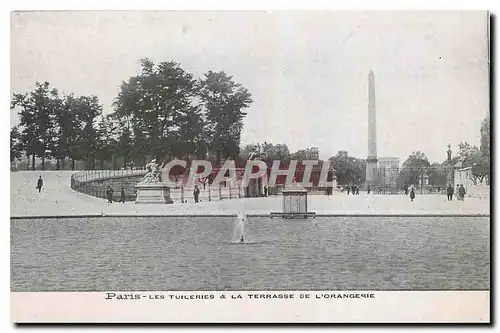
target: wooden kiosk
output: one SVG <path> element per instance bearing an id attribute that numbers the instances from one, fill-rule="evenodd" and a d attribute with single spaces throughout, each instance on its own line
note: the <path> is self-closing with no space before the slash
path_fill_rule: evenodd
<path id="1" fill-rule="evenodd" d="M 299 184 L 294 181 L 291 185 L 286 186 L 282 191 L 283 199 L 283 212 L 271 212 L 269 217 L 273 218 L 278 217 L 278 218 L 295 219 L 304 219 L 310 217 L 315 218 L 315 212 L 307 212 L 307 190 Z"/>

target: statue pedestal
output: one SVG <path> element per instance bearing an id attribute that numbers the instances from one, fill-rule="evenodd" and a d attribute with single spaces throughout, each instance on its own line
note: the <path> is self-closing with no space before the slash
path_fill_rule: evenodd
<path id="1" fill-rule="evenodd" d="M 170 197 L 170 188 L 162 183 L 140 183 L 136 185 L 137 195 L 135 203 L 138 204 L 171 204 L 174 202 Z"/>
<path id="2" fill-rule="evenodd" d="M 377 173 L 378 165 L 378 159 L 373 157 L 368 157 L 366 160 L 366 175 L 365 188 L 366 190 L 369 184 L 371 187 L 371 191 L 375 191 L 376 189 L 375 187 L 380 185 L 380 181 Z"/>

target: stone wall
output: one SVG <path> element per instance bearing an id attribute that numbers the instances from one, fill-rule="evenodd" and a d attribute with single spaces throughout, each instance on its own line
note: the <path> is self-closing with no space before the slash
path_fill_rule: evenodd
<path id="1" fill-rule="evenodd" d="M 100 178 L 93 180 L 85 180 L 76 190 L 96 197 L 105 198 L 106 187 L 110 186 L 114 191 L 113 195 L 114 201 L 121 201 L 121 187 L 123 186 L 125 190 L 125 201 L 135 201 L 136 197 L 136 191 L 135 187 L 144 175 L 129 175 L 125 176 L 113 176 L 106 178 Z M 207 185 L 205 190 L 201 184 L 199 187 L 200 191 L 199 199 L 201 202 L 208 201 L 215 201 L 229 199 L 241 198 L 245 197 L 245 189 L 237 186 L 224 186 L 216 187 Z M 194 197 L 193 195 L 194 185 L 185 185 L 184 187 L 170 188 L 170 195 L 174 203 L 190 202 L 194 202 Z"/>
<path id="2" fill-rule="evenodd" d="M 105 198 L 105 192 L 108 185 L 113 189 L 113 200 L 117 201 L 121 200 L 121 188 L 123 185 L 125 192 L 125 201 L 135 201 L 136 196 L 136 192 L 135 185 L 142 179 L 143 175 L 132 175 L 128 176 L 117 176 L 108 178 L 86 181 L 84 184 L 86 191 L 83 191 L 88 194 L 103 198 Z"/>
<path id="3" fill-rule="evenodd" d="M 483 199 L 488 199 L 490 192 L 490 186 L 486 184 L 486 177 L 481 184 L 478 180 L 476 183 L 471 179 L 472 169 L 470 166 L 465 168 L 460 168 L 455 169 L 454 176 L 454 182 L 455 186 L 458 185 L 463 185 L 466 191 L 466 196 L 478 198 Z"/>

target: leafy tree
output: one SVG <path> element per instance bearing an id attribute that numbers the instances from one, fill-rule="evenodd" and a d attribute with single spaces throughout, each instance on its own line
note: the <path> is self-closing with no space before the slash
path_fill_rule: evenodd
<path id="1" fill-rule="evenodd" d="M 86 150 L 89 150 L 89 145 L 84 134 L 84 127 L 88 120 L 88 117 L 83 114 L 89 110 L 82 104 L 84 100 L 81 96 L 76 98 L 74 94 L 70 94 L 64 97 L 63 104 L 61 112 L 57 116 L 57 122 L 60 127 L 58 141 L 59 149 L 62 155 L 58 158 L 62 163 L 62 167 L 64 170 L 66 158 L 68 158 L 71 162 L 71 169 L 75 171 L 76 161 L 80 161 L 85 159 Z M 86 129 L 90 131 L 92 129 L 88 128 Z"/>
<path id="2" fill-rule="evenodd" d="M 146 153 L 151 153 L 158 161 L 173 149 L 178 142 L 175 134 L 182 133 L 183 129 L 179 128 L 177 121 L 185 114 L 190 120 L 191 113 L 195 111 L 193 104 L 196 91 L 193 76 L 182 69 L 178 63 L 172 61 L 156 64 L 148 59 L 142 59 L 141 64 L 141 73 L 122 83 L 119 93 L 114 103 L 117 117 L 127 117 L 130 122 L 135 144 L 134 150 L 135 154 L 141 153 L 144 161 Z M 194 138 L 190 138 L 191 143 L 196 140 Z"/>
<path id="3" fill-rule="evenodd" d="M 265 147 L 265 151 L 267 155 L 268 160 L 272 158 L 274 160 L 280 160 L 286 162 L 290 160 L 290 154 L 288 146 L 285 144 L 279 144 L 273 145 L 271 143 L 269 147 Z"/>
<path id="4" fill-rule="evenodd" d="M 335 169 L 336 178 L 338 185 L 348 185 L 354 183 L 363 183 L 366 178 L 366 163 L 364 159 L 360 159 L 349 155 L 348 151 L 338 151 L 336 156 L 330 157 L 331 166 Z"/>
<path id="5" fill-rule="evenodd" d="M 73 94 L 70 94 L 64 97 L 62 110 L 58 115 L 57 121 L 60 127 L 59 143 L 58 143 L 61 154 L 57 162 L 57 168 L 59 168 L 59 159 L 62 163 L 62 168 L 65 169 L 65 162 L 67 157 L 71 162 L 71 169 L 75 171 L 75 161 L 84 159 L 84 154 L 83 150 L 86 143 L 83 140 L 83 123 L 81 120 L 80 112 L 85 111 L 80 106 L 81 99 Z"/>
<path id="6" fill-rule="evenodd" d="M 475 146 L 473 146 L 466 142 L 460 142 L 458 146 L 458 152 L 459 160 L 462 162 L 463 166 L 469 166 L 470 163 L 469 160 L 472 156 L 479 152 L 479 149 Z"/>
<path id="7" fill-rule="evenodd" d="M 295 160 L 303 161 L 304 160 L 319 160 L 319 149 L 316 147 L 311 147 L 309 148 L 303 149 L 291 154 L 290 155 L 290 159 Z"/>
<path id="8" fill-rule="evenodd" d="M 279 160 L 287 163 L 290 159 L 290 153 L 287 144 L 277 144 L 275 145 L 271 143 L 264 142 L 263 144 L 259 144 L 264 155 L 267 163 L 271 165 L 274 160 Z M 240 156 L 245 160 L 247 160 L 252 152 L 257 148 L 257 144 L 248 144 L 243 147 L 240 152 Z"/>
<path id="9" fill-rule="evenodd" d="M 491 140 L 490 135 L 490 116 L 488 115 L 483 121 L 481 125 L 481 144 L 480 149 L 482 157 L 481 167 L 486 175 L 487 182 L 489 183 L 490 177 L 490 168 L 491 164 L 490 155 L 490 144 Z M 480 172 L 481 174 L 484 172 Z"/>
<path id="10" fill-rule="evenodd" d="M 71 134 L 76 126 L 78 126 L 73 115 L 66 105 L 65 99 L 57 97 L 52 100 L 54 107 L 54 125 L 52 131 L 53 136 L 50 144 L 51 158 L 56 158 L 56 164 L 55 166 L 56 170 L 60 170 L 62 160 L 64 167 L 64 162 L 72 149 L 72 143 L 74 138 Z"/>
<path id="11" fill-rule="evenodd" d="M 191 107 L 181 111 L 176 114 L 174 121 L 178 128 L 173 133 L 176 139 L 176 143 L 172 149 L 172 156 L 183 159 L 200 158 L 204 158 L 207 152 L 207 147 L 204 135 L 203 121 L 202 116 L 198 107 Z"/>
<path id="12" fill-rule="evenodd" d="M 480 149 L 483 155 L 489 158 L 490 156 L 490 141 L 491 143 L 490 134 L 490 116 L 488 115 L 483 121 L 481 125 L 481 144 Z"/>
<path id="13" fill-rule="evenodd" d="M 20 160 L 23 155 L 23 150 L 24 150 L 21 133 L 19 132 L 18 128 L 14 126 L 14 127 L 11 128 L 10 135 L 10 162 L 14 164 L 16 160 Z"/>
<path id="14" fill-rule="evenodd" d="M 428 180 L 430 185 L 437 186 L 445 186 L 447 180 L 446 175 L 446 171 L 445 167 L 441 164 L 437 163 L 432 163 L 429 168 L 428 171 Z"/>
<path id="15" fill-rule="evenodd" d="M 411 185 L 409 184 L 418 185 L 420 177 L 427 173 L 429 170 L 430 164 L 425 154 L 419 151 L 416 151 L 409 155 L 407 159 L 403 164 L 397 180 L 398 184 L 404 184 Z"/>
<path id="16" fill-rule="evenodd" d="M 99 102 L 97 96 L 81 96 L 76 99 L 76 106 L 78 120 L 82 127 L 79 131 L 76 145 L 79 151 L 79 155 L 85 160 L 87 169 L 95 169 L 95 160 L 97 151 L 99 147 L 97 141 L 98 137 L 97 124 L 98 117 L 102 114 L 102 106 Z"/>
<path id="17" fill-rule="evenodd" d="M 36 87 L 33 91 L 23 94 L 14 94 L 11 103 L 11 109 L 19 108 L 20 123 L 22 140 L 28 156 L 32 156 L 32 169 L 35 170 L 35 157 L 41 158 L 42 162 L 41 166 L 43 171 L 45 164 L 45 159 L 52 156 L 53 141 L 56 135 L 56 114 L 60 105 L 60 101 L 57 89 L 50 89 L 50 84 L 47 82 L 41 83 L 36 81 Z"/>
<path id="18" fill-rule="evenodd" d="M 129 123 L 126 119 L 125 121 L 119 121 L 118 132 L 118 137 L 116 145 L 115 154 L 123 158 L 123 168 L 126 168 L 128 163 L 132 157 L 133 151 L 132 133 L 130 129 Z M 113 168 L 116 168 L 116 165 L 113 165 Z M 116 158 L 113 160 L 116 161 Z"/>
<path id="19" fill-rule="evenodd" d="M 489 157 L 484 155 L 480 152 L 478 152 L 471 156 L 469 160 L 472 165 L 471 178 L 476 185 L 478 181 L 482 183 L 486 177 L 489 182 L 490 168 L 490 161 Z"/>
<path id="20" fill-rule="evenodd" d="M 489 174 L 489 156 L 483 155 L 485 150 L 481 151 L 478 147 L 470 145 L 466 142 L 461 142 L 458 146 L 459 150 L 458 154 L 463 167 L 471 167 L 471 179 L 476 185 L 478 181 L 482 182 Z"/>
<path id="21" fill-rule="evenodd" d="M 209 71 L 199 83 L 199 94 L 205 114 L 206 125 L 205 130 L 208 147 L 215 156 L 216 163 L 220 164 L 221 158 L 225 159 L 229 157 L 234 158 L 239 155 L 239 145 L 243 118 L 247 115 L 242 110 L 250 106 L 252 102 L 251 95 L 246 88 L 239 84 L 234 82 L 233 78 L 224 72 L 215 72 Z"/>
<path id="22" fill-rule="evenodd" d="M 107 116 L 102 116 L 98 124 L 97 134 L 96 141 L 96 156 L 100 162 L 100 170 L 104 169 L 104 162 L 113 156 L 116 150 L 118 139 L 118 127 L 119 125 L 111 115 L 105 115 Z"/>

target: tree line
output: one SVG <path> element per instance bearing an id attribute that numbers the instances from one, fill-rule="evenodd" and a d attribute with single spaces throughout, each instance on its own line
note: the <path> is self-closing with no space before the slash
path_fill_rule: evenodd
<path id="1" fill-rule="evenodd" d="M 11 163 L 22 160 L 26 162 L 26 169 L 36 170 L 36 159 L 41 160 L 40 166 L 44 171 L 47 160 L 55 161 L 55 169 L 75 168 L 77 163 L 81 163 L 85 169 L 98 169 L 126 167 L 130 165 L 144 166 L 147 159 L 153 157 L 159 162 L 166 161 L 176 158 L 187 160 L 196 159 L 209 159 L 219 166 L 224 159 L 246 160 L 255 147 L 251 144 L 240 148 L 240 140 L 245 110 L 252 104 L 252 97 L 248 90 L 223 71 L 216 72 L 208 71 L 199 79 L 184 70 L 179 63 L 172 61 L 155 63 L 149 59 L 142 59 L 140 72 L 122 83 L 113 104 L 113 113 L 105 114 L 97 96 L 77 96 L 73 94 L 63 95 L 47 82 L 37 82 L 35 89 L 26 93 L 13 93 L 11 108 L 18 110 L 19 125 L 12 128 L 10 133 Z M 450 162 L 452 166 L 472 167 L 473 182 L 490 180 L 490 119 L 488 115 L 480 127 L 481 143 L 479 148 L 464 142 L 459 143 L 457 152 Z M 424 153 L 417 151 L 409 155 L 398 171 L 396 180 L 398 184 L 418 184 L 418 177 L 425 173 L 429 180 L 429 184 L 445 184 L 449 161 L 430 163 Z M 366 169 L 365 159 L 352 156 L 346 151 L 341 151 L 328 159 L 336 172 L 337 183 L 341 185 L 365 183 Z M 264 142 L 261 146 L 266 161 L 271 164 L 273 160 L 320 160 L 318 147 L 311 147 L 292 152 L 285 143 L 275 144 Z"/>
<path id="2" fill-rule="evenodd" d="M 414 152 L 403 162 L 402 166 L 397 175 L 396 180 L 398 185 L 407 184 L 419 184 L 419 180 L 422 175 L 427 175 L 429 185 L 443 185 L 447 183 L 447 172 L 454 172 L 454 168 L 462 168 L 471 167 L 471 174 L 470 178 L 474 184 L 485 181 L 489 184 L 490 176 L 490 118 L 488 115 L 482 122 L 480 131 L 481 139 L 481 144 L 479 148 L 466 142 L 459 142 L 456 153 L 450 160 L 446 159 L 442 163 L 437 162 L 431 163 L 423 152 L 418 151 Z"/>
<path id="3" fill-rule="evenodd" d="M 387 170 L 379 169 L 379 177 L 390 177 L 385 179 L 387 185 L 393 184 L 400 186 L 413 184 L 418 185 L 423 174 L 427 177 L 429 185 L 438 186 L 444 186 L 447 181 L 447 172 L 453 172 L 453 167 L 471 167 L 471 180 L 475 183 L 485 181 L 489 182 L 490 176 L 490 117 L 488 116 L 482 121 L 480 130 L 481 144 L 479 148 L 466 142 L 460 142 L 454 155 L 449 162 L 445 157 L 442 162 L 430 162 L 425 153 L 418 151 L 412 152 L 403 162 L 401 166 L 394 170 Z M 366 180 L 366 159 L 350 155 L 348 151 L 340 150 L 336 155 L 329 158 L 330 166 L 335 169 L 335 177 L 338 185 L 362 185 Z M 261 146 L 264 152 L 265 160 L 269 165 L 275 160 L 280 160 L 286 163 L 291 160 L 319 160 L 319 149 L 314 147 L 302 149 L 292 154 L 285 143 L 275 144 L 265 142 Z M 247 158 L 255 145 L 246 145 L 242 150 L 242 157 Z M 443 157 L 447 156 L 443 150 Z"/>
<path id="4" fill-rule="evenodd" d="M 159 161 L 175 158 L 189 159 L 198 158 L 212 158 L 218 163 L 225 158 L 234 158 L 240 154 L 240 138 L 245 112 L 252 102 L 251 95 L 245 87 L 234 81 L 233 77 L 222 71 L 217 72 L 209 71 L 198 79 L 183 69 L 178 62 L 169 61 L 156 64 L 148 59 L 142 59 L 140 73 L 123 82 L 113 103 L 113 113 L 104 115 L 97 96 L 76 96 L 72 94 L 63 96 L 48 82 L 36 82 L 36 88 L 30 92 L 13 94 L 11 108 L 18 110 L 19 124 L 11 129 L 11 163 L 26 158 L 26 167 L 35 170 L 35 159 L 41 160 L 41 170 L 45 169 L 46 160 L 56 160 L 56 169 L 64 169 L 68 162 L 74 170 L 76 162 L 83 161 L 86 169 L 127 167 L 131 163 L 145 166 L 147 158 L 152 157 Z"/>

